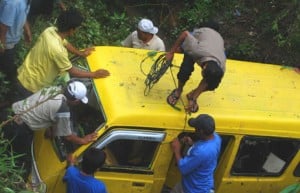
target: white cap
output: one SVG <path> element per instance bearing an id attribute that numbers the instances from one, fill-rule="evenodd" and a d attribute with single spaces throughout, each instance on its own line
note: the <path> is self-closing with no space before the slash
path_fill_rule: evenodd
<path id="1" fill-rule="evenodd" d="M 84 104 L 88 103 L 88 98 L 86 97 L 87 89 L 85 85 L 81 82 L 77 81 L 73 81 L 68 84 L 67 89 L 70 95 L 76 99 L 81 100 Z"/>
<path id="2" fill-rule="evenodd" d="M 147 19 L 142 19 L 138 24 L 138 29 L 144 32 L 150 33 L 152 34 L 156 34 L 158 32 L 158 28 L 154 26 L 151 20 Z"/>

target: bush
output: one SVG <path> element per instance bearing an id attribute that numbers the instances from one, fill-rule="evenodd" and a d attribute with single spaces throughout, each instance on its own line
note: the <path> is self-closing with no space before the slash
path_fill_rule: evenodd
<path id="1" fill-rule="evenodd" d="M 20 157 L 22 155 L 14 155 L 12 150 L 11 149 L 9 141 L 8 141 L 4 139 L 3 138 L 1 134 L 0 141 L 0 155 L 1 153 L 0 161 L 0 172 L 1 170 L 0 177 L 0 192 L 7 193 L 16 193 L 26 189 L 25 183 L 22 177 L 24 171 L 22 168 L 18 168 L 16 165 L 16 158 Z M 24 190 L 23 193 L 25 193 Z"/>

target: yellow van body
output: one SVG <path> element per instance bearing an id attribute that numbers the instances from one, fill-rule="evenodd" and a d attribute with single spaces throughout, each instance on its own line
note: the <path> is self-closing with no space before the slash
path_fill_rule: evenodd
<path id="1" fill-rule="evenodd" d="M 73 155 L 80 158 L 85 150 L 91 147 L 95 147 L 107 149 L 107 162 L 103 168 L 95 173 L 95 177 L 101 180 L 105 183 L 109 193 L 159 193 L 173 187 L 180 179 L 180 175 L 169 143 L 182 132 L 194 132 L 187 124 L 187 120 L 200 114 L 204 113 L 212 115 L 216 122 L 216 132 L 220 134 L 224 140 L 224 144 L 215 173 L 215 193 L 245 192 L 250 193 L 274 193 L 300 181 L 299 151 L 300 137 L 300 75 L 294 72 L 292 68 L 275 65 L 233 60 L 227 59 L 226 71 L 220 86 L 215 91 L 203 93 L 198 99 L 199 111 L 190 115 L 185 113 L 184 107 L 187 103 L 186 94 L 198 85 L 201 78 L 201 68 L 195 65 L 195 70 L 183 91 L 182 96 L 174 108 L 167 104 L 166 98 L 176 86 L 177 82 L 176 74 L 183 58 L 183 54 L 174 54 L 173 65 L 151 89 L 147 88 L 145 84 L 146 75 L 156 59 L 161 53 L 147 50 L 119 47 L 99 46 L 87 59 L 88 68 L 92 71 L 99 69 L 107 69 L 110 73 L 110 77 L 92 80 L 91 98 L 89 96 L 89 106 L 96 109 L 102 115 L 92 115 L 102 119 L 94 129 L 98 134 L 98 140 L 93 143 L 75 148 Z M 58 143 L 44 138 L 44 131 L 35 132 L 32 149 L 34 165 L 31 177 L 33 187 L 41 192 L 54 193 L 62 193 L 67 191 L 63 178 L 67 165 L 65 156 L 59 156 Z M 135 159 L 128 158 L 133 151 L 142 156 Z M 131 150 L 132 146 L 146 147 L 142 151 L 138 148 Z"/>

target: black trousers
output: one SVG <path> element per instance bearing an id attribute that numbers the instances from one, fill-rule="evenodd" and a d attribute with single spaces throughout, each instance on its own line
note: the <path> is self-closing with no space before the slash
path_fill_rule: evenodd
<path id="1" fill-rule="evenodd" d="M 192 58 L 193 57 L 191 57 L 186 54 L 184 54 L 184 57 L 180 67 L 180 69 L 177 75 L 178 80 L 183 83 L 185 83 L 187 81 L 194 70 L 194 66 L 195 62 Z"/>
<path id="2" fill-rule="evenodd" d="M 17 72 L 16 67 L 17 69 L 15 62 L 16 53 L 16 49 L 15 47 L 11 49 L 7 49 L 2 53 L 0 53 L 0 71 L 4 74 L 6 75 L 6 80 L 11 81 L 9 82 L 14 82 L 16 79 Z"/>

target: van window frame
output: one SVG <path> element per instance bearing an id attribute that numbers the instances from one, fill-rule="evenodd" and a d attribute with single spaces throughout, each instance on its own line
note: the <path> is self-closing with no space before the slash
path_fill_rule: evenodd
<path id="1" fill-rule="evenodd" d="M 74 81 L 81 81 L 86 85 L 87 89 L 87 95 L 89 99 L 89 104 L 83 104 L 81 103 L 75 106 L 70 108 L 73 117 L 71 118 L 72 124 L 72 132 L 76 134 L 79 137 L 84 137 L 84 136 L 97 131 L 103 128 L 107 121 L 105 113 L 99 97 L 92 80 L 87 78 L 70 78 Z M 75 151 L 82 145 L 76 144 L 66 140 L 64 137 L 58 137 L 56 136 L 51 139 L 52 146 L 56 154 L 61 162 L 65 161 L 67 157 L 67 154 Z M 87 64 L 86 59 L 80 58 L 75 57 L 74 62 L 82 62 L 83 64 Z M 82 120 L 78 120 L 73 116 L 76 115 L 75 117 L 79 118 L 87 117 L 94 121 L 92 125 L 90 121 Z M 79 64 L 74 64 L 80 68 L 84 68 Z M 91 115 L 89 118 L 89 113 L 93 113 Z"/>
<path id="2" fill-rule="evenodd" d="M 149 130 L 144 128 L 143 129 L 139 128 L 130 128 L 114 127 L 108 131 L 97 140 L 91 147 L 94 147 L 100 149 L 104 149 L 105 151 L 105 147 L 112 142 L 119 140 L 132 140 L 150 142 L 155 142 L 157 143 L 150 162 L 149 167 L 137 166 L 109 166 L 104 164 L 104 166 L 99 170 L 103 171 L 118 172 L 122 172 L 140 174 L 153 174 L 152 167 L 153 167 L 153 163 L 157 155 L 157 151 L 159 150 L 160 145 L 164 140 L 166 136 L 166 132 L 158 130 L 155 131 L 150 129 Z M 81 160 L 81 158 L 78 159 Z"/>
<path id="3" fill-rule="evenodd" d="M 255 136 L 247 135 L 241 138 L 240 142 L 239 147 L 234 161 L 231 168 L 230 173 L 233 176 L 250 176 L 257 177 L 276 177 L 281 176 L 294 158 L 299 150 L 300 140 L 297 139 L 285 138 L 266 136 Z M 264 148 L 268 148 L 269 151 L 264 154 L 265 157 L 263 161 L 262 159 L 260 164 L 261 168 L 261 172 L 250 172 L 240 171 L 239 173 L 235 167 L 242 161 L 240 161 L 241 157 L 240 156 L 245 150 L 242 149 L 247 142 L 249 146 L 254 145 L 256 145 L 253 143 L 257 143 L 265 145 L 265 144 L 269 143 L 269 146 Z M 288 141 L 292 146 L 294 142 L 294 151 L 290 154 L 288 158 L 284 159 L 276 154 L 276 153 L 272 152 L 271 145 L 277 145 L 274 143 L 279 143 L 286 142 Z M 277 162 L 286 162 L 281 167 L 280 171 L 278 172 L 268 172 L 264 167 L 271 153 L 272 153 L 273 157 L 279 161 Z M 261 146 L 259 153 L 255 156 L 251 156 L 257 158 L 259 154 L 263 148 Z M 256 163 L 253 159 L 248 162 L 255 163 Z M 247 155 L 246 153 L 244 156 Z"/>

